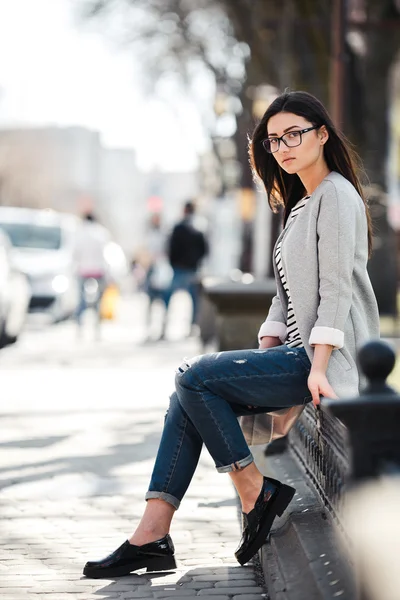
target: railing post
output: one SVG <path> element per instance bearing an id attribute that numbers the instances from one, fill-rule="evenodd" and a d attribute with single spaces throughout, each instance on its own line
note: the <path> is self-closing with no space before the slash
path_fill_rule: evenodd
<path id="1" fill-rule="evenodd" d="M 322 408 L 339 419 L 347 428 L 350 451 L 350 484 L 347 488 L 342 515 L 346 540 L 343 548 L 354 568 L 358 585 L 358 600 L 390 600 L 400 594 L 400 575 L 398 567 L 398 557 L 400 553 L 398 502 L 400 498 L 400 397 L 385 381 L 395 365 L 395 353 L 389 345 L 381 341 L 373 341 L 364 345 L 359 351 L 358 360 L 361 372 L 367 379 L 367 385 L 359 397 L 351 399 L 322 400 Z"/>
<path id="2" fill-rule="evenodd" d="M 353 482 L 357 482 L 395 471 L 400 472 L 400 398 L 396 393 L 385 381 L 395 365 L 395 353 L 389 344 L 381 341 L 370 341 L 359 350 L 358 358 L 360 370 L 367 379 L 367 386 L 360 396 L 352 399 L 329 400 L 323 399 L 322 404 L 323 408 L 343 422 L 347 428 L 351 452 L 351 469 L 350 476 Z"/>

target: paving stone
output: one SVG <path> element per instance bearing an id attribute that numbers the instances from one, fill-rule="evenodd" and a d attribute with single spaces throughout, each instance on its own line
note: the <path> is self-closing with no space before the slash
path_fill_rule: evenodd
<path id="1" fill-rule="evenodd" d="M 225 579 L 214 583 L 216 588 L 224 587 L 227 587 L 227 585 L 231 585 L 234 587 L 248 587 L 253 585 L 257 585 L 255 579 L 247 579 L 243 580 L 237 579 Z"/>
<path id="2" fill-rule="evenodd" d="M 0 588 L 4 587 L 5 588 L 28 588 L 32 587 L 32 581 L 29 581 L 28 578 L 11 578 L 7 576 L 2 576 L 0 582 Z"/>
<path id="3" fill-rule="evenodd" d="M 213 595 L 202 595 L 202 600 L 229 600 L 233 597 L 229 595 L 219 595 L 215 594 Z"/>
<path id="4" fill-rule="evenodd" d="M 193 600 L 194 597 L 198 597 L 196 596 L 191 595 L 189 596 L 179 596 L 179 600 Z M 213 600 L 229 599 L 228 598 L 230 597 L 224 596 L 212 596 Z M 157 600 L 171 600 L 171 596 L 161 596 L 157 598 L 159 599 Z M 202 598 L 204 599 L 205 597 L 203 596 Z"/>
<path id="5" fill-rule="evenodd" d="M 181 561 L 182 563 L 189 566 L 201 564 L 205 564 L 210 563 L 207 565 L 211 568 L 214 567 L 219 564 L 223 564 L 221 559 L 212 559 L 212 561 L 200 561 L 197 559 L 185 559 Z"/>
<path id="6" fill-rule="evenodd" d="M 123 600 L 121 599 L 128 600 L 148 600 L 148 598 L 154 598 L 152 594 L 148 595 L 137 595 L 134 593 L 130 593 L 126 594 L 119 594 L 118 596 L 118 600 Z M 100 600 L 98 596 L 96 600 Z M 107 599 L 108 600 L 108 596 Z"/>
<path id="7" fill-rule="evenodd" d="M 31 588 L 17 588 L 1 587 L 0 585 L 0 598 L 3 600 L 4 596 L 8 595 L 12 596 L 11 595 L 15 598 L 15 594 L 19 594 L 20 596 L 25 598 L 30 594 L 32 593 L 30 589 Z"/>
<path id="8" fill-rule="evenodd" d="M 196 590 L 182 589 L 176 589 L 174 590 L 153 591 L 153 594 L 154 598 L 158 598 L 162 597 L 169 598 L 176 598 L 184 596 L 189 596 L 194 597 L 198 594 L 196 594 Z"/>
<path id="9" fill-rule="evenodd" d="M 134 590 L 134 586 L 120 584 L 118 583 L 111 583 L 107 588 L 107 593 L 113 593 L 117 595 L 117 594 L 126 592 L 126 593 L 130 592 Z M 141 593 L 143 593 L 142 590 Z"/>
<path id="10" fill-rule="evenodd" d="M 246 579 L 254 579 L 255 577 L 254 573 L 249 576 L 245 573 L 244 574 L 231 572 L 227 574 L 219 574 L 219 573 L 207 575 L 193 575 L 193 580 L 198 581 L 232 581 Z"/>
<path id="11" fill-rule="evenodd" d="M 207 589 L 213 588 L 213 584 L 212 582 L 200 581 L 193 581 L 185 584 L 185 589 L 189 588 L 197 590 L 203 589 Z"/>
<path id="12" fill-rule="evenodd" d="M 244 587 L 242 588 L 238 587 L 231 586 L 223 588 L 216 588 L 212 590 L 200 590 L 198 593 L 199 597 L 203 595 L 203 592 L 207 593 L 211 596 L 212 595 L 225 594 L 235 595 L 246 594 L 255 594 L 257 593 L 262 594 L 263 592 L 262 588 L 258 587 Z"/>
<path id="13" fill-rule="evenodd" d="M 0 491 L 0 600 L 171 600 L 188 600 L 197 597 L 230 600 L 235 593 L 244 600 L 248 590 L 262 590 L 252 587 L 254 577 L 253 566 L 240 567 L 233 556 L 240 534 L 234 490 L 228 478 L 221 478 L 207 453 L 202 454 L 196 475 L 173 525 L 173 537 L 179 562 L 177 571 L 155 574 L 135 574 L 117 579 L 93 580 L 83 577 L 82 570 L 86 561 L 106 556 L 126 539 L 140 518 L 144 505 L 143 499 L 155 455 L 176 366 L 184 355 L 198 355 L 197 340 L 146 346 L 131 342 L 135 326 L 111 324 L 100 344 L 84 339 L 77 345 L 73 324 L 67 323 L 41 331 L 28 331 L 16 347 L 2 350 L 2 393 L 12 400 L 12 405 L 0 404 L 0 443 L 8 452 L 0 454 L 0 468 L 4 477 Z M 148 390 L 145 401 L 133 393 L 134 387 Z M 142 317 L 140 311 L 132 313 L 136 324 Z"/>
<path id="14" fill-rule="evenodd" d="M 239 594 L 241 595 L 237 595 L 233 596 L 232 600 L 260 600 L 260 594 Z M 261 596 L 267 597 L 267 595 L 266 593 Z"/>

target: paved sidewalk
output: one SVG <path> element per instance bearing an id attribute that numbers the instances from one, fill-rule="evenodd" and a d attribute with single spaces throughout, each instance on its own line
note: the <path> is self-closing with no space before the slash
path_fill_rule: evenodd
<path id="1" fill-rule="evenodd" d="M 196 353 L 197 347 L 194 341 L 159 345 L 132 344 L 125 338 L 124 342 L 106 341 L 96 345 L 89 342 L 73 342 L 69 324 L 42 335 L 38 331 L 28 335 L 20 347 L 0 356 L 2 375 L 2 401 L 0 409 L 0 600 L 32 599 L 59 600 L 178 598 L 257 600 L 267 596 L 251 566 L 240 567 L 233 557 L 240 535 L 235 494 L 227 476 L 217 474 L 208 455 L 203 453 L 195 479 L 174 521 L 172 532 L 179 566 L 177 571 L 164 574 L 138 574 L 114 580 L 88 580 L 81 575 L 85 560 L 101 558 L 122 543 L 132 531 L 143 508 L 143 500 L 156 450 L 173 378 L 173 370 L 185 355 Z"/>

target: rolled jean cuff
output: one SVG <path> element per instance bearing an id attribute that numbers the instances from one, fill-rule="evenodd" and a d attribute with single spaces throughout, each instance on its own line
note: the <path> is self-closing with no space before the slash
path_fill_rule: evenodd
<path id="1" fill-rule="evenodd" d="M 145 496 L 145 500 L 154 499 L 160 499 L 170 504 L 176 509 L 178 509 L 180 505 L 180 500 L 170 494 L 163 492 L 152 491 L 148 491 Z"/>
<path id="2" fill-rule="evenodd" d="M 246 457 L 229 465 L 219 467 L 215 467 L 219 473 L 225 473 L 238 471 L 242 469 L 250 464 L 254 461 L 253 455 L 251 453 Z"/>

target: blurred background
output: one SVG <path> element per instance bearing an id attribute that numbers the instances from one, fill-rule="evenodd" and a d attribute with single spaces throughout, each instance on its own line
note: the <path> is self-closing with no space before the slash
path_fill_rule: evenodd
<path id="1" fill-rule="evenodd" d="M 184 359 L 204 351 L 256 347 L 258 331 L 275 291 L 271 261 L 272 247 L 281 227 L 281 215 L 271 213 L 263 190 L 253 181 L 248 162 L 248 137 L 272 100 L 286 88 L 309 91 L 321 99 L 360 155 L 365 169 L 364 181 L 374 225 L 373 255 L 368 267 L 379 305 L 382 333 L 400 350 L 399 288 L 400 250 L 400 0 L 0 0 L 0 347 L 1 389 L 0 484 L 0 526 L 5 558 L 14 558 L 4 569 L 6 587 L 14 565 L 24 580 L 12 598 L 36 583 L 42 598 L 44 592 L 90 597 L 76 575 L 89 551 L 110 551 L 108 536 L 125 533 L 128 521 L 136 518 L 156 451 L 176 368 Z M 200 487 L 190 492 L 179 540 L 193 566 L 197 560 L 198 539 L 203 562 L 205 537 L 195 538 L 187 545 L 191 528 L 203 536 L 216 532 L 206 547 L 216 548 L 217 564 L 228 567 L 218 549 L 226 522 L 235 523 L 236 505 L 214 481 L 212 461 L 206 453 L 200 460 Z M 344 466 L 342 427 L 336 419 L 331 426 L 317 411 L 306 411 L 296 451 L 328 490 L 336 499 Z M 372 518 L 383 513 L 394 542 L 380 549 L 381 524 L 370 542 L 372 562 L 379 574 L 378 600 L 398 600 L 398 520 L 398 481 L 394 501 L 378 512 L 376 495 L 368 493 Z M 303 565 L 330 569 L 329 597 L 344 596 L 334 559 L 327 560 L 322 505 L 307 515 L 315 519 L 307 530 L 323 537 L 320 549 L 305 554 L 298 543 L 281 543 L 303 559 L 300 568 L 282 560 L 308 584 Z M 360 421 L 380 437 L 385 468 L 393 470 L 381 411 Z M 176 252 L 176 231 L 182 231 L 183 216 L 190 225 L 192 243 Z M 381 595 L 388 583 L 387 564 L 395 583 L 393 596 Z M 396 366 L 388 381 L 400 390 L 400 366 Z M 360 519 L 358 506 L 354 523 L 361 535 Z M 102 591 L 115 598 L 112 585 Z M 398 423 L 397 414 L 385 424 Z M 219 522 L 216 531 L 206 524 Z M 198 309 L 193 320 L 193 299 Z"/>
<path id="2" fill-rule="evenodd" d="M 400 0 L 111 0 L 0 0 L 0 241 L 3 278 L 0 321 L 2 346 L 16 340 L 27 322 L 46 327 L 75 316 L 79 302 L 79 274 L 74 247 L 84 216 L 90 213 L 109 236 L 105 253 L 107 284 L 115 293 L 108 309 L 108 321 L 118 320 L 116 298 L 141 321 L 143 338 L 148 339 L 149 268 L 168 255 L 168 242 L 173 226 L 181 219 L 184 202 L 191 200 L 196 204 L 195 223 L 208 242 L 208 253 L 197 272 L 198 286 L 211 279 L 245 286 L 271 279 L 271 249 L 281 226 L 280 215 L 272 215 L 249 170 L 247 151 L 248 137 L 273 98 L 286 88 L 306 90 L 318 96 L 329 108 L 336 123 L 345 131 L 363 160 L 368 182 L 366 186 L 375 224 L 374 253 L 369 269 L 378 300 L 385 335 L 397 335 L 397 300 L 400 235 Z M 171 304 L 183 303 L 176 324 L 190 330 L 190 299 L 181 291 Z M 202 305 L 198 323 L 209 331 L 201 341 L 212 340 L 215 315 Z M 164 288 L 170 276 L 164 271 Z M 133 310 L 136 300 L 141 308 Z"/>

